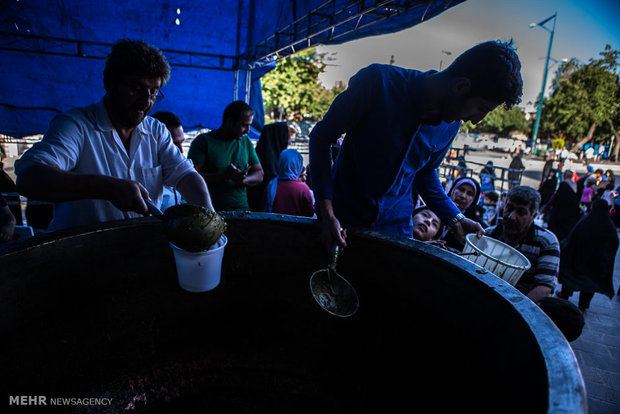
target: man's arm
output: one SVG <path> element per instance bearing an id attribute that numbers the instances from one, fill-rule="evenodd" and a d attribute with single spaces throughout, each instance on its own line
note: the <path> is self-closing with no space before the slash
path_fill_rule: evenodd
<path id="1" fill-rule="evenodd" d="M 465 243 L 465 235 L 469 233 L 476 233 L 480 238 L 484 233 L 484 228 L 477 222 L 463 216 L 461 212 L 447 195 L 445 192 L 437 174 L 437 169 L 445 157 L 455 136 L 459 128 L 453 129 L 448 136 L 448 128 L 455 128 L 450 126 L 444 126 L 444 131 L 440 131 L 449 139 L 439 140 L 447 143 L 443 148 L 433 153 L 427 163 L 416 175 L 414 182 L 414 186 L 419 195 L 450 229 L 450 230 L 461 243 Z"/>
<path id="2" fill-rule="evenodd" d="M 335 242 L 342 248 L 346 247 L 346 229 L 343 229 L 333 210 L 332 200 L 326 199 L 319 201 L 320 215 L 322 223 L 322 231 L 321 238 L 324 246 L 329 247 Z"/>
<path id="3" fill-rule="evenodd" d="M 556 286 L 556 279 L 559 271 L 560 257 L 560 247 L 556 236 L 549 231 L 543 230 L 536 230 L 543 232 L 539 235 L 545 240 L 540 250 L 540 254 L 538 258 L 534 276 L 534 280 L 538 285 L 525 295 L 535 303 L 537 303 L 543 298 L 552 294 Z"/>
<path id="4" fill-rule="evenodd" d="M 243 185 L 247 187 L 251 187 L 259 184 L 263 181 L 264 173 L 261 164 L 252 164 L 249 169 L 245 176 L 241 181 Z"/>
<path id="5" fill-rule="evenodd" d="M 340 227 L 340 223 L 333 210 L 333 183 L 331 173 L 331 144 L 335 143 L 343 134 L 359 124 L 364 117 L 371 109 L 374 101 L 373 97 L 378 89 L 380 82 L 379 76 L 371 66 L 363 69 L 350 79 L 348 88 L 336 97 L 323 119 L 315 125 L 310 135 L 309 149 L 310 161 L 310 170 L 314 194 L 319 206 L 319 215 L 323 228 L 323 242 L 327 249 L 331 248 L 332 241 L 336 241 L 341 247 L 345 247 L 346 232 Z"/>
<path id="6" fill-rule="evenodd" d="M 264 172 L 260 163 L 260 161 L 253 145 L 248 136 L 245 136 L 244 138 L 246 145 L 248 149 L 248 160 L 246 168 L 246 172 L 244 177 L 241 183 L 246 187 L 251 187 L 255 186 L 259 184 L 263 181 L 264 176 Z"/>
<path id="7" fill-rule="evenodd" d="M 232 164 L 229 165 L 224 172 L 220 173 L 208 173 L 204 172 L 204 167 L 201 165 L 195 165 L 195 169 L 204 180 L 208 184 L 212 184 L 221 183 L 228 179 L 235 180 L 239 176 L 243 175 L 243 171 L 239 170 L 237 167 Z"/>
<path id="8" fill-rule="evenodd" d="M 207 185 L 201 176 L 196 172 L 190 172 L 181 179 L 177 185 L 176 188 L 182 196 L 184 200 L 191 204 L 202 206 L 213 212 L 214 210 Z"/>
<path id="9" fill-rule="evenodd" d="M 149 197 L 148 191 L 138 182 L 101 175 L 91 174 L 82 174 L 60 170 L 59 168 L 42 165 L 30 165 L 19 172 L 16 183 L 18 192 L 26 197 L 41 201 L 56 202 L 61 202 L 86 199 L 101 199 L 110 201 L 118 208 L 123 211 L 134 211 L 141 214 L 149 214 L 144 199 Z"/>
<path id="10" fill-rule="evenodd" d="M 544 298 L 551 295 L 553 293 L 553 289 L 548 286 L 544 285 L 538 285 L 529 292 L 528 292 L 526 296 L 535 303 L 537 304 Z"/>

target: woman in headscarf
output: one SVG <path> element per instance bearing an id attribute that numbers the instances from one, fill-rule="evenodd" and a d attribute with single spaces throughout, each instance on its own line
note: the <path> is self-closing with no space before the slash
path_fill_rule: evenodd
<path id="1" fill-rule="evenodd" d="M 606 294 L 610 299 L 614 296 L 613 275 L 616 253 L 619 245 L 619 241 L 616 229 L 608 214 L 608 206 L 604 200 L 598 199 L 593 202 L 591 212 L 578 222 L 568 237 L 561 245 L 561 255 L 559 277 L 562 288 L 558 296 L 565 299 L 569 298 L 574 291 L 580 291 L 578 307 L 583 311 L 588 308 L 595 292 Z"/>
<path id="2" fill-rule="evenodd" d="M 553 170 L 554 170 L 553 166 L 554 160 L 551 156 L 550 158 L 547 151 L 544 155 L 545 157 L 545 163 L 543 167 L 541 182 L 541 186 L 548 177 L 552 169 Z"/>
<path id="3" fill-rule="evenodd" d="M 572 170 L 566 170 L 564 173 L 564 179 L 560 184 L 556 192 L 543 210 L 549 209 L 548 220 L 548 229 L 554 233 L 560 242 L 566 238 L 579 219 L 581 215 L 580 201 L 577 195 L 576 188 L 576 184 L 572 180 Z"/>
<path id="4" fill-rule="evenodd" d="M 509 180 L 509 189 L 520 184 L 522 176 L 522 172 L 525 168 L 522 159 L 522 151 L 520 148 L 515 151 L 515 154 L 509 166 L 508 178 Z"/>
<path id="5" fill-rule="evenodd" d="M 550 169 L 547 173 L 547 177 L 544 178 L 538 190 L 541 197 L 540 205 L 542 211 L 548 203 L 549 203 L 555 192 L 557 187 L 557 178 L 555 169 Z M 548 224 L 549 214 L 549 209 L 545 209 L 543 216 L 543 221 Z"/>
<path id="6" fill-rule="evenodd" d="M 479 200 L 481 191 L 479 183 L 474 179 L 470 177 L 461 177 L 453 183 L 447 194 L 463 214 L 468 218 L 478 222 L 484 227 L 489 227 L 476 213 L 476 206 Z M 442 238 L 446 243 L 446 247 L 460 251 L 462 251 L 464 244 L 458 241 L 456 237 L 450 232 L 444 230 Z"/>
<path id="7" fill-rule="evenodd" d="M 557 179 L 555 170 L 551 169 L 548 173 L 547 177 L 544 179 L 539 187 L 538 191 L 541 197 L 540 205 L 545 206 L 550 200 L 556 190 L 557 184 Z"/>
<path id="8" fill-rule="evenodd" d="M 265 193 L 265 211 L 275 213 L 311 217 L 314 215 L 314 210 L 312 197 L 309 187 L 299 179 L 304 167 L 302 155 L 296 149 L 286 149 L 279 155 L 278 176 L 269 181 Z"/>
<path id="9" fill-rule="evenodd" d="M 252 187 L 247 187 L 249 207 L 253 211 L 264 211 L 264 205 L 263 198 L 265 190 L 269 181 L 278 175 L 278 164 L 280 153 L 288 147 L 290 136 L 290 131 L 286 122 L 279 122 L 265 125 L 257 142 L 256 147 L 256 152 L 263 170 L 264 174 L 262 183 Z"/>

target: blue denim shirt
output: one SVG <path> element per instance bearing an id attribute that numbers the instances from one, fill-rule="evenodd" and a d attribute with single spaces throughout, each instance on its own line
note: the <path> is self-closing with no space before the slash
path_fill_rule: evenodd
<path id="1" fill-rule="evenodd" d="M 348 88 L 335 99 L 326 115 L 313 129 L 310 135 L 310 171 L 316 200 L 332 199 L 336 217 L 345 225 L 361 226 L 396 235 L 412 238 L 412 214 L 414 207 L 411 194 L 413 188 L 445 223 L 460 212 L 445 193 L 436 172 L 460 126 L 459 122 L 441 124 L 437 126 L 421 124 L 419 118 L 423 108 L 423 84 L 426 73 L 387 65 L 373 64 L 361 70 L 350 79 Z M 330 174 L 330 144 L 335 142 L 342 134 L 346 135 Z"/>

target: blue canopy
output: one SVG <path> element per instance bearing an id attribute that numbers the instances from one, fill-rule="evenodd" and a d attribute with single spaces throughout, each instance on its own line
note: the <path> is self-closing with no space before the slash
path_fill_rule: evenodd
<path id="1" fill-rule="evenodd" d="M 113 43 L 122 38 L 141 39 L 162 49 L 171 66 L 171 80 L 162 90 L 166 97 L 153 109 L 171 111 L 178 115 L 187 129 L 219 127 L 224 107 L 235 99 L 246 100 L 258 113 L 257 119 L 259 130 L 265 117 L 259 78 L 273 68 L 277 59 L 319 44 L 336 44 L 367 36 L 396 32 L 426 20 L 465 0 L 378 0 L 374 1 L 350 0 L 181 0 L 154 0 L 147 2 L 120 0 L 93 1 L 73 0 L 0 0 L 0 132 L 15 137 L 43 133 L 52 117 L 73 107 L 88 105 L 97 101 L 104 95 L 103 74 L 105 59 Z"/>

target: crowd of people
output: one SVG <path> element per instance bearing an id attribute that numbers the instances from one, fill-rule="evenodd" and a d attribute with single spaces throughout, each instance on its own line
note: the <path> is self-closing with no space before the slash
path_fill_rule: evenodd
<path id="1" fill-rule="evenodd" d="M 445 190 L 436 173 L 463 121 L 478 122 L 497 106 L 511 107 L 522 100 L 521 64 L 511 42 L 483 42 L 462 53 L 444 71 L 419 71 L 377 64 L 359 70 L 310 134 L 310 164 L 305 166 L 300 152 L 287 148 L 295 132 L 284 121 L 266 125 L 255 147 L 248 135 L 255 111 L 243 101 L 234 101 L 224 108 L 220 127 L 193 139 L 186 157 L 182 145 L 184 135 L 181 120 L 169 111 L 148 115 L 162 95 L 160 89 L 169 81 L 170 67 L 160 50 L 141 41 L 123 40 L 116 43 L 107 57 L 103 77 L 106 95 L 95 104 L 56 116 L 41 141 L 25 152 L 15 165 L 17 191 L 30 199 L 54 203 L 54 210 L 47 231 L 148 215 L 146 199 L 164 207 L 184 201 L 218 211 L 256 211 L 318 218 L 322 228 L 322 242 L 328 250 L 335 244 L 346 248 L 348 227 L 363 227 L 428 243 L 457 253 L 463 249 L 466 234 L 486 235 L 502 241 L 522 252 L 532 264 L 515 287 L 537 304 L 548 305 L 561 277 L 563 298 L 581 290 L 585 308 L 594 292 L 610 293 L 610 286 L 578 263 L 575 255 L 561 261 L 560 244 L 566 240 L 566 252 L 575 249 L 573 238 L 583 237 L 583 226 L 609 227 L 610 217 L 602 213 L 604 200 L 614 199 L 613 176 L 596 171 L 574 183 L 572 171 L 546 171 L 539 190 L 514 184 L 501 196 L 495 191 L 492 161 L 480 173 L 480 183 L 474 177 L 458 177 Z M 0 240 L 10 239 L 11 214 L 0 198 L 3 219 L 0 223 Z M 605 255 L 597 274 L 607 277 L 613 245 L 606 251 L 590 252 Z M 534 223 L 539 211 L 546 217 L 548 229 Z M 519 153 L 510 168 L 524 169 Z M 599 235 L 609 241 L 618 236 L 604 230 Z M 585 276 L 597 282 L 586 286 L 578 283 Z"/>

